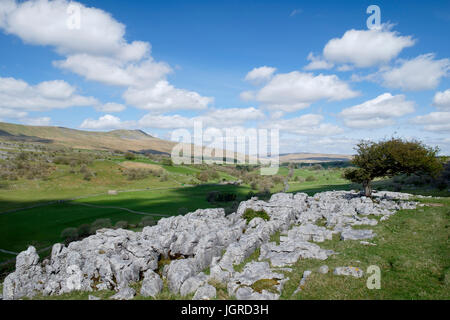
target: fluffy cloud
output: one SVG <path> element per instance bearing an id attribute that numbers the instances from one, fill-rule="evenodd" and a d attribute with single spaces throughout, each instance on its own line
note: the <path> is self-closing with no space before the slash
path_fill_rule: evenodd
<path id="1" fill-rule="evenodd" d="M 329 61 L 342 64 L 352 64 L 358 67 L 368 67 L 388 62 L 397 56 L 405 48 L 414 45 L 415 41 L 409 36 L 401 36 L 396 32 L 387 30 L 384 28 L 380 30 L 349 30 L 340 38 L 334 38 L 327 43 L 323 50 L 324 57 Z"/>
<path id="2" fill-rule="evenodd" d="M 0 119 L 7 118 L 16 119 L 20 118 L 24 118 L 28 113 L 23 111 L 19 111 L 7 108 L 1 107 L 0 108 Z"/>
<path id="3" fill-rule="evenodd" d="M 324 75 L 320 74 L 316 76 L 311 73 L 303 73 L 295 71 L 290 73 L 275 75 L 272 80 L 263 87 L 259 92 L 255 93 L 255 99 L 263 104 L 267 107 L 272 110 L 291 112 L 305 108 L 314 102 L 324 99 L 331 101 L 343 100 L 357 96 L 358 92 L 351 90 L 347 83 L 343 82 L 335 75 Z"/>
<path id="4" fill-rule="evenodd" d="M 238 125 L 244 123 L 248 121 L 265 119 L 264 113 L 260 110 L 252 107 L 248 108 L 234 108 L 220 109 L 216 109 L 204 115 L 197 118 L 201 120 L 207 125 L 220 126 L 220 124 L 228 126 L 233 125 Z"/>
<path id="5" fill-rule="evenodd" d="M 99 120 L 92 119 L 88 119 L 84 120 L 82 124 L 81 123 L 80 128 L 85 129 L 103 130 L 108 129 L 113 129 L 130 128 L 135 123 L 133 122 L 122 122 L 120 118 L 117 117 L 112 115 L 107 114 L 97 119 Z"/>
<path id="6" fill-rule="evenodd" d="M 204 97 L 195 92 L 176 88 L 170 85 L 167 81 L 163 80 L 156 83 L 153 87 L 145 88 L 137 88 L 131 87 L 122 95 L 127 104 L 135 106 L 141 109 L 149 110 L 155 112 L 168 112 L 180 109 L 184 109 L 197 110 L 206 109 L 208 105 L 213 102 L 213 98 L 209 97 Z"/>
<path id="7" fill-rule="evenodd" d="M 260 84 L 267 81 L 271 79 L 273 75 L 276 70 L 276 68 L 264 66 L 257 68 L 255 68 L 252 70 L 246 75 L 245 80 L 250 82 L 254 84 Z"/>
<path id="8" fill-rule="evenodd" d="M 409 91 L 427 90 L 435 88 L 439 83 L 442 77 L 447 76 L 450 69 L 450 60 L 448 59 L 434 60 L 434 54 L 424 54 L 426 55 L 421 55 L 411 60 L 400 60 L 401 64 L 399 67 L 390 69 L 382 73 L 383 84 L 387 87 L 392 88 L 398 88 Z"/>
<path id="9" fill-rule="evenodd" d="M 428 131 L 437 132 L 450 132 L 450 112 L 433 112 L 423 116 L 418 116 L 413 119 L 412 122 L 418 124 L 424 125 L 424 129 Z"/>
<path id="10" fill-rule="evenodd" d="M 450 111 L 450 89 L 448 89 L 443 92 L 437 92 L 434 97 L 433 102 L 434 106 L 436 106 L 439 110 L 446 111 Z"/>
<path id="11" fill-rule="evenodd" d="M 396 95 L 394 96 L 389 93 L 385 93 L 373 99 L 365 102 L 345 109 L 340 112 L 339 115 L 343 120 L 346 126 L 353 128 L 360 128 L 364 129 L 369 128 L 377 128 L 392 125 L 396 122 L 394 119 L 414 112 L 414 102 L 406 100 L 404 95 Z"/>
<path id="12" fill-rule="evenodd" d="M 331 69 L 334 65 L 334 64 L 322 59 L 321 58 L 316 56 L 311 52 L 310 52 L 307 58 L 308 61 L 311 61 L 308 65 L 304 67 L 305 70 L 309 70 L 326 69 Z"/>
<path id="13" fill-rule="evenodd" d="M 141 118 L 138 122 L 140 127 L 144 128 L 167 129 L 177 129 L 182 128 L 191 129 L 194 123 L 194 119 L 185 117 L 178 115 L 163 115 L 147 114 Z"/>
<path id="14" fill-rule="evenodd" d="M 139 126 L 147 128 L 174 129 L 182 128 L 191 129 L 195 121 L 201 121 L 204 127 L 215 127 L 219 128 L 230 127 L 243 124 L 249 121 L 256 120 L 260 120 L 265 117 L 264 113 L 257 109 L 252 107 L 248 108 L 237 108 L 217 109 L 213 109 L 199 116 L 193 117 L 190 118 L 178 115 L 164 115 L 148 114 L 139 120 Z"/>
<path id="15" fill-rule="evenodd" d="M 82 96 L 75 93 L 76 89 L 64 81 L 60 80 L 42 82 L 36 85 L 30 85 L 24 81 L 11 78 L 0 78 L 0 108 L 5 108 L 9 110 L 16 109 L 23 111 L 44 111 L 54 109 L 59 109 L 77 106 L 91 106 L 96 105 L 99 103 L 95 98 Z"/>
<path id="16" fill-rule="evenodd" d="M 85 54 L 70 55 L 66 60 L 55 61 L 54 65 L 59 68 L 68 70 L 84 77 L 88 80 L 100 82 L 108 85 L 123 86 L 144 87 L 154 85 L 172 71 L 170 67 L 165 63 L 161 62 L 156 62 L 150 58 L 139 63 L 131 62 L 125 62 L 120 60 L 107 57 L 102 57 Z"/>
<path id="17" fill-rule="evenodd" d="M 355 152 L 352 148 L 359 140 L 346 137 L 320 137 L 314 136 L 308 137 L 288 134 L 281 136 L 280 143 L 280 149 L 281 153 L 296 153 L 300 152 L 323 153 L 325 152 L 331 154 L 352 154 Z"/>
<path id="18" fill-rule="evenodd" d="M 19 2 L 12 0 L 2 0 L 5 2 L 0 7 L 0 27 L 4 29 L 6 33 L 18 36 L 26 43 L 35 45 L 52 46 L 61 54 L 66 54 L 86 53 L 94 55 L 105 55 L 127 60 L 139 60 L 147 54 L 149 49 L 149 43 L 136 41 L 130 44 L 124 39 L 125 31 L 125 25 L 118 22 L 108 13 L 96 8 L 89 8 L 79 3 L 62 0 L 34 0 L 23 2 Z M 73 14 L 69 10 L 69 4 L 80 9 L 80 28 L 70 28 L 69 23 Z"/>
<path id="19" fill-rule="evenodd" d="M 296 134 L 307 136 L 327 136 L 339 134 L 343 132 L 343 129 L 335 125 L 330 124 L 326 123 L 322 123 L 323 119 L 324 119 L 322 115 L 314 114 L 307 114 L 299 117 L 288 119 L 281 119 L 273 121 L 267 124 L 267 127 L 277 129 L 281 131 Z"/>
<path id="20" fill-rule="evenodd" d="M 135 41 L 129 44 L 125 39 L 125 25 L 117 21 L 108 13 L 100 9 L 87 7 L 77 2 L 64 0 L 32 0 L 25 2 L 19 2 L 15 0 L 4 0 L 0 6 L 0 26 L 6 33 L 18 36 L 26 43 L 37 45 L 51 46 L 66 59 L 53 62 L 56 67 L 73 72 L 89 80 L 95 81 L 108 85 L 123 86 L 128 88 L 124 95 L 125 99 L 131 101 L 131 105 L 151 110 L 158 109 L 196 109 L 203 108 L 211 102 L 212 98 L 202 97 L 196 92 L 175 88 L 168 83 L 166 77 L 173 70 L 165 62 L 156 62 L 150 55 L 151 44 L 147 42 Z M 70 27 L 71 15 L 75 14 L 78 7 L 80 14 L 80 28 Z M 130 94 L 137 94 L 137 99 L 130 98 Z M 71 7 L 76 9 L 71 12 Z"/>
<path id="21" fill-rule="evenodd" d="M 201 115 L 193 117 L 187 117 L 176 114 L 174 115 L 166 115 L 150 113 L 147 114 L 137 121 L 123 121 L 118 117 L 108 114 L 105 115 L 96 120 L 94 119 L 87 119 L 79 126 L 84 129 L 109 129 L 130 128 L 134 127 L 160 129 L 174 129 L 185 128 L 189 130 L 193 128 L 194 122 L 201 121 L 204 127 L 213 127 L 220 128 L 231 127 L 243 124 L 248 121 L 264 119 L 265 115 L 259 110 L 250 106 L 250 108 L 241 108 L 213 109 L 208 111 Z"/>

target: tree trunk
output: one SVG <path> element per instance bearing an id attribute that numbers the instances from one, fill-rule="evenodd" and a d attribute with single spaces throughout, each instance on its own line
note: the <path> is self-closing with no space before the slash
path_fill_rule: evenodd
<path id="1" fill-rule="evenodd" d="M 363 186 L 364 192 L 366 197 L 371 197 L 372 191 L 371 182 L 369 181 L 365 181 L 364 183 L 363 181 Z"/>

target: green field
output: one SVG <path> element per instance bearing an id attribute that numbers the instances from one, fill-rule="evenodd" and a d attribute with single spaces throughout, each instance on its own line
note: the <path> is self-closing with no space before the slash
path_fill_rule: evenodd
<path id="1" fill-rule="evenodd" d="M 161 181 L 156 177 L 149 177 L 141 180 L 129 181 L 121 173 L 120 163 L 126 160 L 122 158 L 108 161 L 95 161 L 90 167 L 96 174 L 92 180 L 86 182 L 80 174 L 69 172 L 67 166 L 58 166 L 48 180 L 19 180 L 0 190 L 0 249 L 16 252 L 24 251 L 30 243 L 38 249 L 46 248 L 56 242 L 62 241 L 61 232 L 68 227 L 78 227 L 83 224 L 89 224 L 100 218 L 110 218 L 113 224 L 123 220 L 137 225 L 147 213 L 157 219 L 163 216 L 177 215 L 180 208 L 184 208 L 187 213 L 200 208 L 219 207 L 228 207 L 233 203 L 211 203 L 206 200 L 208 193 L 215 191 L 235 193 L 238 201 L 244 200 L 247 194 L 251 189 L 249 185 L 236 186 L 232 185 L 220 185 L 212 183 L 194 186 L 188 184 L 201 169 L 190 166 L 160 166 L 169 173 L 168 181 Z M 311 195 L 328 190 L 347 190 L 359 187 L 350 183 L 341 177 L 343 170 L 321 170 L 295 169 L 289 183 L 289 192 L 305 192 Z M 238 179 L 225 172 L 219 171 L 219 179 L 234 180 Z M 0 262 L 15 258 L 11 254 L 0 252 Z M 283 191 L 283 184 L 276 184 L 271 189 L 272 193 Z M 289 168 L 281 167 L 278 174 L 284 177 L 288 176 Z M 23 208 L 36 205 L 40 206 L 15 212 L 4 212 L 12 209 Z M 146 159 L 138 159 L 134 162 L 155 164 L 159 163 Z M 112 189 L 120 192 L 116 195 L 108 195 L 107 191 Z M 55 203 L 55 200 L 74 199 L 69 201 Z M 303 178 L 302 182 L 294 181 L 297 176 Z M 143 214 L 129 212 L 124 209 L 136 211 Z M 314 177 L 313 181 L 307 181 L 310 176 Z"/>
<path id="2" fill-rule="evenodd" d="M 195 209 L 225 206 L 229 203 L 213 204 L 206 201 L 207 194 L 211 191 L 233 192 L 243 198 L 249 189 L 245 187 L 214 185 L 204 185 L 192 187 L 154 190 L 120 193 L 114 196 L 107 195 L 85 198 L 73 201 L 43 206 L 6 214 L 0 214 L 0 249 L 18 252 L 26 249 L 28 245 L 33 244 L 37 249 L 44 248 L 62 240 L 60 234 L 66 227 L 77 227 L 83 224 L 92 222 L 100 218 L 110 218 L 113 223 L 124 220 L 134 224 L 140 222 L 144 214 L 131 213 L 118 208 L 125 208 L 150 214 L 155 214 L 155 219 L 161 218 L 157 214 L 168 215 L 178 215 L 178 208 L 185 208 L 189 211 L 195 211 Z M 11 256 L 1 254 L 0 259 L 11 258 Z M 91 207 L 81 205 L 81 203 L 97 206 Z M 101 208 L 102 206 L 117 207 L 117 208 Z"/>
<path id="3" fill-rule="evenodd" d="M 150 215 L 155 221 L 164 216 L 178 215 L 180 211 L 191 212 L 201 208 L 222 207 L 233 211 L 239 202 L 246 199 L 250 191 L 257 195 L 266 181 L 270 181 L 270 192 L 258 194 L 265 198 L 286 188 L 282 180 L 288 180 L 289 192 L 305 192 L 311 195 L 322 191 L 359 189 L 358 185 L 353 184 L 342 178 L 342 169 L 315 170 L 311 168 L 294 169 L 289 179 L 289 168 L 281 166 L 276 177 L 261 177 L 257 168 L 241 171 L 219 166 L 176 166 L 164 164 L 144 157 L 128 160 L 123 157 L 113 157 L 106 159 L 97 159 L 87 166 L 95 174 L 87 181 L 79 170 L 68 165 L 55 165 L 46 179 L 30 179 L 20 178 L 14 181 L 3 181 L 0 185 L 0 249 L 15 252 L 25 250 L 28 245 L 34 245 L 42 258 L 48 256 L 51 246 L 57 242 L 62 242 L 61 233 L 64 229 L 92 223 L 98 219 L 109 218 L 113 225 L 119 221 L 126 221 L 132 225 L 130 230 L 142 230 L 141 220 Z M 375 227 L 377 247 L 365 247 L 356 242 L 334 240 L 324 242 L 323 247 L 335 250 L 341 254 L 330 257 L 326 262 L 330 268 L 346 265 L 357 265 L 363 269 L 372 264 L 379 265 L 382 270 L 384 290 L 367 290 L 363 279 L 313 274 L 306 285 L 308 289 L 292 297 L 304 270 L 319 268 L 323 261 L 302 260 L 295 265 L 282 294 L 281 299 L 449 299 L 448 286 L 450 265 L 449 230 L 449 190 L 439 191 L 426 185 L 419 186 L 403 185 L 401 192 L 448 197 L 440 199 L 422 200 L 441 204 L 442 206 L 425 207 L 410 211 L 403 211 Z M 166 179 L 151 175 L 141 179 L 129 179 L 124 175 L 126 161 L 134 166 L 151 165 L 167 175 Z M 0 279 L 13 270 L 14 254 L 0 251 Z M 229 202 L 207 202 L 207 196 L 213 191 L 236 194 L 236 200 Z M 394 190 L 400 186 L 392 179 L 379 179 L 373 183 L 375 189 Z M 198 173 L 216 171 L 216 177 L 204 182 L 198 181 Z M 89 294 L 76 292 L 56 298 L 70 299 L 85 299 Z M 165 288 L 157 299 L 178 299 L 183 298 L 172 294 Z M 229 299 L 225 288 L 215 283 L 219 299 Z M 244 180 L 241 186 L 219 184 L 223 180 L 229 181 Z M 96 292 L 98 296 L 106 298 L 114 292 Z M 109 190 L 119 191 L 116 195 L 108 195 Z M 258 251 L 248 259 L 258 258 Z M 137 290 L 141 283 L 137 283 L 133 285 Z"/>
<path id="4" fill-rule="evenodd" d="M 446 199 L 427 199 L 418 201 L 432 205 L 412 210 L 403 210 L 398 212 L 388 220 L 381 223 L 373 228 L 377 235 L 371 242 L 377 246 L 363 246 L 357 241 L 340 241 L 337 236 L 320 244 L 321 247 L 334 250 L 340 253 L 329 257 L 326 261 L 310 260 L 299 260 L 293 267 L 292 272 L 282 271 L 289 279 L 282 292 L 281 299 L 296 299 L 303 300 L 328 299 L 335 300 L 398 299 L 402 300 L 441 299 L 446 300 L 450 299 L 450 246 L 448 242 L 450 214 L 449 210 L 450 200 Z M 59 296 L 46 297 L 39 295 L 33 299 L 50 299 L 85 300 L 92 294 L 103 299 L 107 299 L 115 293 L 114 291 L 98 291 L 94 293 L 84 292 L 73 292 Z M 381 288 L 371 290 L 367 288 L 366 284 L 368 277 L 366 271 L 369 265 L 377 265 L 381 271 Z M 357 279 L 352 277 L 336 276 L 332 274 L 332 269 L 341 266 L 356 266 L 365 272 L 363 278 Z M 325 275 L 314 272 L 308 279 L 302 291 L 293 294 L 298 285 L 304 271 L 309 270 L 316 271 L 319 266 L 327 264 L 331 271 Z M 193 296 L 183 297 L 170 293 L 166 284 L 163 290 L 155 299 L 185 299 Z M 217 299 L 233 299 L 227 293 L 227 287 L 214 282 L 210 283 L 217 288 Z M 243 263 L 247 263 L 258 258 L 258 250 Z M 142 282 L 130 285 L 138 292 Z M 271 240 L 275 241 L 281 234 L 276 234 Z M 138 295 L 134 298 L 139 300 L 144 298 Z M 241 266 L 236 266 L 237 271 Z"/>

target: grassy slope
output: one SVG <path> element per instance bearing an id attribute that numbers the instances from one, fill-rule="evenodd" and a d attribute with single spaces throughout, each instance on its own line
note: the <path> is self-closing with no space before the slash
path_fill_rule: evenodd
<path id="1" fill-rule="evenodd" d="M 88 168 L 97 174 L 89 181 L 83 180 L 83 174 L 79 173 L 70 173 L 68 166 L 57 165 L 55 170 L 48 180 L 33 180 L 21 179 L 17 181 L 8 182 L 8 188 L 0 189 L 0 212 L 11 209 L 24 207 L 37 203 L 63 199 L 67 199 L 101 193 L 105 193 L 109 190 L 125 190 L 161 187 L 177 187 L 180 185 L 172 178 L 165 182 L 160 182 L 158 177 L 151 177 L 141 180 L 131 181 L 124 177 L 120 170 L 124 169 L 120 165 L 111 161 L 96 161 Z"/>
<path id="2" fill-rule="evenodd" d="M 20 125 L 0 122 L 0 131 L 15 136 L 20 136 L 37 137 L 51 140 L 51 143 L 75 148 L 86 149 L 105 149 L 126 151 L 131 150 L 135 151 L 152 149 L 162 152 L 170 153 L 175 143 L 152 137 L 140 131 L 130 130 L 118 130 L 107 132 L 94 132 L 57 127 L 33 126 Z M 4 140 L 9 138 L 5 135 Z"/>
<path id="3" fill-rule="evenodd" d="M 378 246 L 361 246 L 358 241 L 341 241 L 334 239 L 320 246 L 334 250 L 341 254 L 330 257 L 326 262 L 301 260 L 296 265 L 283 293 L 282 298 L 289 299 L 297 287 L 304 270 L 315 270 L 321 265 L 326 264 L 331 268 L 342 266 L 353 266 L 358 267 L 365 271 L 369 265 L 378 265 L 381 270 L 381 290 L 370 290 L 366 288 L 367 274 L 361 279 L 356 279 L 351 277 L 335 276 L 330 273 L 326 275 L 315 273 L 309 278 L 305 287 L 302 291 L 292 298 L 301 299 L 450 299 L 450 249 L 448 241 L 449 232 L 450 198 L 440 200 L 432 199 L 433 202 L 443 203 L 443 207 L 425 207 L 414 210 L 404 210 L 399 212 L 386 221 L 373 228 L 378 237 L 370 241 Z"/>

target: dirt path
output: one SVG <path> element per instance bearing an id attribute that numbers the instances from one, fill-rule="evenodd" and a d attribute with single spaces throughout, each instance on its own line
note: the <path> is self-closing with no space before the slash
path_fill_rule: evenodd
<path id="1" fill-rule="evenodd" d="M 6 250 L 2 249 L 0 249 L 0 252 L 13 255 L 18 255 L 18 253 L 16 252 Z"/>
<path id="2" fill-rule="evenodd" d="M 173 215 L 165 214 L 152 213 L 137 211 L 122 207 L 110 206 L 102 206 L 85 203 L 79 202 L 68 202 L 68 204 L 75 205 L 79 205 L 96 208 L 115 209 L 123 210 L 128 212 L 137 214 L 144 215 L 154 216 L 169 217 Z"/>

